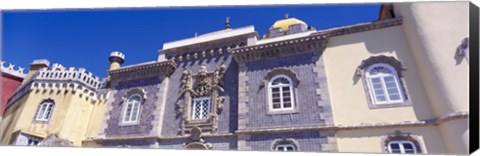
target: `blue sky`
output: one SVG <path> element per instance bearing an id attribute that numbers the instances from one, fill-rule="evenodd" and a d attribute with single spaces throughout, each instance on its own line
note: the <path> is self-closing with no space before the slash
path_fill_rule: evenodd
<path id="1" fill-rule="evenodd" d="M 122 51 L 126 56 L 126 62 L 122 65 L 127 65 L 156 60 L 158 56 L 157 50 L 163 48 L 163 43 L 191 37 L 196 33 L 201 34 L 224 29 L 225 25 L 225 17 L 229 16 L 232 28 L 236 28 L 253 25 L 260 36 L 266 33 L 269 27 L 277 20 L 284 19 L 285 12 L 291 17 L 300 19 L 319 30 L 377 20 L 380 4 L 349 4 L 331 5 L 262 6 L 224 7 L 194 7 L 123 9 L 97 9 L 63 10 L 23 11 L 2 11 L 2 60 L 27 68 L 34 59 L 47 59 L 52 63 L 59 63 L 67 67 L 82 67 L 100 77 L 105 77 L 109 65 L 108 58 L 111 51 Z"/>

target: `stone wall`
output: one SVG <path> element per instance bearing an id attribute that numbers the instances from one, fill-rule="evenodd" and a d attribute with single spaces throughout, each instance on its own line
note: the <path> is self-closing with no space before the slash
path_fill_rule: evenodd
<path id="1" fill-rule="evenodd" d="M 320 125 L 325 124 L 325 119 L 321 118 L 320 114 L 329 111 L 318 106 L 317 101 L 320 101 L 320 95 L 317 94 L 317 86 L 312 84 L 318 84 L 326 87 L 326 78 L 316 78 L 319 76 L 314 72 L 315 64 L 312 60 L 314 53 L 306 53 L 304 54 L 277 58 L 246 63 L 248 81 L 245 87 L 248 89 L 247 94 L 244 98 L 248 98 L 248 113 L 248 123 L 245 128 L 247 129 L 254 128 L 264 128 L 273 127 L 309 125 Z M 267 85 L 263 82 L 263 78 L 273 69 L 283 67 L 288 69 L 295 73 L 299 81 L 298 86 L 295 87 L 294 91 L 296 111 L 292 113 L 274 114 L 269 113 L 267 94 Z M 324 73 L 320 73 L 320 75 L 324 75 Z"/>
<path id="2" fill-rule="evenodd" d="M 219 96 L 225 96 L 225 104 L 223 110 L 219 113 L 218 120 L 218 129 L 217 133 L 221 133 L 234 132 L 236 129 L 237 119 L 236 110 L 237 106 L 238 88 L 237 81 L 238 83 L 238 66 L 234 60 L 227 54 L 216 57 L 198 60 L 194 60 L 181 62 L 177 62 L 177 68 L 170 77 L 170 82 L 168 87 L 167 100 L 164 113 L 162 132 L 161 136 L 178 136 L 180 129 L 181 116 L 178 112 L 176 104 L 180 97 L 179 93 L 180 91 L 180 84 L 182 73 L 185 69 L 191 70 L 193 75 L 197 74 L 201 64 L 205 63 L 208 72 L 211 72 L 220 67 L 221 63 L 224 62 L 227 67 L 223 87 L 226 91 Z"/>
<path id="3" fill-rule="evenodd" d="M 107 137 L 119 136 L 140 135 L 147 135 L 152 131 L 153 127 L 152 123 L 155 117 L 153 111 L 158 107 L 156 104 L 158 97 L 156 96 L 159 89 L 158 86 L 161 84 L 162 78 L 158 77 L 151 77 L 147 78 L 128 81 L 120 82 L 119 81 L 118 85 L 112 86 L 117 91 L 114 95 L 114 99 L 111 105 L 111 109 L 109 113 L 109 119 L 107 119 L 107 126 L 104 133 Z M 146 96 L 146 100 L 142 105 L 139 119 L 139 123 L 134 125 L 126 125 L 122 126 L 121 123 L 123 112 L 123 106 L 125 102 L 123 98 L 127 92 L 133 88 L 137 88 L 145 90 Z"/>

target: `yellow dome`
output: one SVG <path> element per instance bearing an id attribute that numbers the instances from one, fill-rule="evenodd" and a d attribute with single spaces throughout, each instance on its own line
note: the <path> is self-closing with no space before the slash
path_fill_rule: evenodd
<path id="1" fill-rule="evenodd" d="M 289 26 L 297 24 L 301 24 L 306 25 L 306 23 L 302 21 L 295 18 L 287 18 L 289 19 L 285 19 L 277 21 L 273 24 L 271 28 L 279 28 L 283 31 L 285 31 L 289 29 Z"/>

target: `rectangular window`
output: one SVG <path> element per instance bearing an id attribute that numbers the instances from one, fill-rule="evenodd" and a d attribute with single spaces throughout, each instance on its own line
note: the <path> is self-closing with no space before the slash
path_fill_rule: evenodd
<path id="1" fill-rule="evenodd" d="M 37 146 L 43 139 L 39 137 L 30 135 L 24 133 L 20 133 L 16 138 L 15 143 L 14 141 L 13 145 L 32 146 Z"/>
<path id="2" fill-rule="evenodd" d="M 194 98 L 192 101 L 192 106 L 191 108 L 192 112 L 191 119 L 193 120 L 208 119 L 209 115 L 210 117 L 211 98 L 209 97 L 201 97 L 199 98 Z"/>

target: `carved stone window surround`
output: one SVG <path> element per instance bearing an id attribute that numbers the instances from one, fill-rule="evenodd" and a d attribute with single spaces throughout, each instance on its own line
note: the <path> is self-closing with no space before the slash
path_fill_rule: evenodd
<path id="1" fill-rule="evenodd" d="M 362 81 L 364 88 L 364 90 L 369 108 L 372 109 L 385 108 L 400 107 L 411 106 L 411 101 L 409 93 L 406 84 L 405 78 L 402 71 L 408 70 L 403 63 L 395 58 L 396 57 L 381 55 L 376 56 L 372 56 L 367 59 L 363 60 L 361 64 L 357 67 L 356 72 L 356 76 L 361 76 Z M 394 102 L 386 104 L 375 104 L 372 100 L 371 89 L 366 75 L 368 71 L 369 67 L 377 64 L 385 64 L 391 66 L 396 72 L 398 80 L 399 86 L 403 95 L 402 95 L 404 99 L 403 102 Z"/>
<path id="2" fill-rule="evenodd" d="M 120 104 L 121 106 L 122 104 L 122 112 L 119 118 L 119 125 L 122 126 L 134 126 L 139 124 L 141 120 L 141 113 L 143 109 L 143 106 L 147 98 L 145 89 L 140 88 L 131 88 L 133 89 L 129 89 L 122 97 L 122 100 Z M 126 113 L 128 99 L 134 95 L 139 95 L 141 98 L 140 105 L 139 107 L 137 120 L 134 122 L 124 122 L 125 113 Z"/>
<path id="3" fill-rule="evenodd" d="M 286 144 L 291 145 L 294 147 L 294 151 L 300 151 L 300 149 L 298 145 L 299 145 L 297 141 L 293 139 L 289 138 L 284 138 L 280 139 L 277 139 L 273 141 L 271 145 L 271 149 L 272 151 L 276 151 L 277 146 L 280 145 Z"/>
<path id="4" fill-rule="evenodd" d="M 191 70 L 184 70 L 182 76 L 181 83 L 180 96 L 177 102 L 177 113 L 181 115 L 180 135 L 184 135 L 189 132 L 196 127 L 200 129 L 205 132 L 216 133 L 218 126 L 218 114 L 222 111 L 225 99 L 225 97 L 220 95 L 225 91 L 222 86 L 226 67 L 223 62 L 219 68 L 212 72 L 208 72 L 205 64 L 202 64 L 197 74 L 193 76 Z M 194 120 L 192 117 L 192 103 L 194 98 L 200 98 L 203 97 L 210 97 L 210 106 L 209 115 L 207 119 L 198 119 Z"/>
<path id="5" fill-rule="evenodd" d="M 383 137 L 382 136 L 381 142 L 381 146 L 383 150 L 384 153 L 389 153 L 389 151 L 388 147 L 390 142 L 395 141 L 407 141 L 411 142 L 415 145 L 416 153 L 417 154 L 421 154 L 422 152 L 421 147 L 419 142 L 419 138 L 416 136 L 410 134 L 412 133 L 403 132 L 399 130 L 396 130 L 392 133 L 390 133 Z"/>
<path id="6" fill-rule="evenodd" d="M 299 107 L 300 107 L 297 102 L 297 86 L 299 85 L 300 81 L 298 78 L 296 73 L 289 69 L 284 67 L 279 67 L 281 68 L 275 68 L 266 74 L 262 80 L 262 86 L 265 90 L 266 104 L 266 114 L 269 115 L 290 114 L 298 114 L 299 112 Z M 291 85 L 292 99 L 292 106 L 293 108 L 289 110 L 272 110 L 271 101 L 270 81 L 274 78 L 279 76 L 282 77 L 287 77 L 293 84 Z"/>
<path id="7" fill-rule="evenodd" d="M 34 116 L 33 123 L 41 124 L 45 124 L 49 123 L 50 119 L 52 118 L 56 103 L 55 102 L 52 98 L 48 98 L 43 100 L 42 101 L 38 106 Z M 48 106 L 49 107 L 51 107 L 51 110 L 46 118 L 47 119 L 39 117 L 39 113 L 42 113 L 44 116 L 46 112 L 47 114 L 49 110 Z M 41 111 L 42 107 L 45 107 L 45 110 Z"/>

